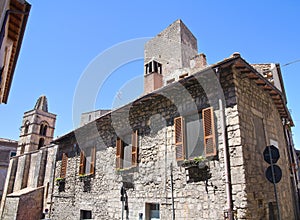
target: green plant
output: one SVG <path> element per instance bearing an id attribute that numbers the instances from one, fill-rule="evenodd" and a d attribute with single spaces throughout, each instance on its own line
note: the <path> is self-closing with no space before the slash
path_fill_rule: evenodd
<path id="1" fill-rule="evenodd" d="M 188 160 L 184 160 L 182 164 L 183 167 L 189 167 L 196 166 L 203 167 L 205 166 L 205 162 L 207 162 L 206 158 L 202 156 L 197 156 L 199 157 L 196 157 L 192 159 Z"/>
<path id="2" fill-rule="evenodd" d="M 65 182 L 65 178 L 59 177 L 55 179 L 56 183 L 56 185 L 59 185 L 57 186 L 62 185 L 60 184 Z"/>

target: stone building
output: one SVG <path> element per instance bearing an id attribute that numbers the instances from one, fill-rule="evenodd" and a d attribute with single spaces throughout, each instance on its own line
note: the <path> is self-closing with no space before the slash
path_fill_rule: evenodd
<path id="1" fill-rule="evenodd" d="M 144 95 L 132 102 L 118 109 L 105 113 L 96 119 L 73 131 L 60 137 L 53 142 L 57 148 L 57 157 L 55 169 L 55 184 L 49 205 L 51 219 L 208 219 L 276 219 L 280 215 L 281 219 L 299 219 L 298 213 L 297 180 L 293 169 L 291 169 L 293 155 L 290 128 L 293 123 L 286 105 L 286 97 L 279 64 L 261 64 L 251 65 L 237 53 L 213 65 L 207 65 L 205 54 L 198 54 L 197 40 L 181 20 L 177 20 L 145 45 L 145 54 Z M 264 176 L 269 164 L 264 161 L 263 152 L 267 145 L 273 145 L 279 150 L 280 158 L 276 163 L 282 171 L 282 179 L 276 184 L 278 203 L 275 197 L 272 184 Z"/>
<path id="2" fill-rule="evenodd" d="M 7 103 L 9 93 L 12 82 L 17 61 L 21 47 L 22 42 L 31 6 L 31 5 L 24 0 L 1 0 L 0 3 L 0 61 L 0 103 Z"/>
<path id="3" fill-rule="evenodd" d="M 18 143 L 17 141 L 1 138 L 0 139 L 0 202 L 2 197 L 5 180 L 9 164 L 10 158 L 16 155 L 16 154 Z"/>
<path id="4" fill-rule="evenodd" d="M 0 209 L 0 218 L 4 220 L 21 219 L 32 220 L 41 219 L 41 214 L 43 213 L 43 209 L 47 207 L 47 199 L 51 193 L 52 190 L 54 170 L 56 154 L 56 147 L 50 144 L 53 138 L 54 129 L 55 127 L 56 115 L 48 112 L 48 104 L 45 96 L 41 96 L 37 101 L 34 109 L 24 113 L 21 129 L 20 139 L 18 143 L 17 154 L 10 161 L 2 199 Z"/>

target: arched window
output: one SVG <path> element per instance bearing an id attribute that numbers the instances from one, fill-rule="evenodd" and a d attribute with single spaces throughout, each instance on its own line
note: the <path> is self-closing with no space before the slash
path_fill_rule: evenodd
<path id="1" fill-rule="evenodd" d="M 27 134 L 29 129 L 29 121 L 26 121 L 24 125 L 24 134 Z"/>
<path id="2" fill-rule="evenodd" d="M 40 138 L 39 140 L 38 149 L 39 149 L 44 146 L 44 138 Z"/>
<path id="3" fill-rule="evenodd" d="M 44 122 L 42 124 L 41 122 L 39 134 L 43 136 L 46 136 L 47 132 L 48 125 Z"/>
<path id="4" fill-rule="evenodd" d="M 45 124 L 41 124 L 40 126 L 40 130 L 39 134 L 42 135 L 43 135 L 44 125 Z"/>
<path id="5" fill-rule="evenodd" d="M 46 136 L 47 128 L 49 126 L 45 125 L 44 126 L 44 127 L 42 135 L 45 136 Z"/>

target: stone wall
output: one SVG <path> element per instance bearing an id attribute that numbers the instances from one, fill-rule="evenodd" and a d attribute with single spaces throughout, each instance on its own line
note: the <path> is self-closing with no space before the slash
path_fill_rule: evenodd
<path id="1" fill-rule="evenodd" d="M 224 145 L 228 146 L 230 165 L 230 177 L 233 208 L 237 219 L 268 219 L 270 215 L 270 205 L 274 206 L 274 195 L 272 185 L 265 179 L 264 172 L 268 165 L 263 159 L 262 152 L 266 144 L 277 143 L 280 149 L 281 158 L 278 163 L 283 172 L 282 181 L 277 185 L 279 193 L 280 207 L 282 219 L 294 219 L 293 214 L 288 165 L 281 119 L 270 96 L 254 83 L 229 65 L 218 69 L 218 75 L 222 88 L 222 92 L 225 97 L 225 116 L 226 122 L 225 141 L 223 137 L 224 132 L 221 121 L 221 112 L 213 97 L 218 97 L 217 92 L 211 81 L 215 78 L 199 78 L 204 72 L 174 84 L 157 94 L 146 96 L 71 133 L 59 140 L 59 150 L 55 176 L 59 178 L 61 163 L 61 157 L 63 152 L 68 154 L 67 175 L 65 181 L 65 191 L 58 191 L 58 185 L 54 187 L 51 214 L 51 219 L 74 219 L 79 217 L 81 210 L 91 210 L 93 219 L 121 219 L 120 189 L 123 182 L 127 183 L 128 209 L 128 215 L 130 219 L 137 219 L 141 212 L 144 220 L 146 213 L 146 203 L 160 203 L 160 219 L 171 219 L 172 214 L 171 173 L 172 166 L 174 189 L 174 207 L 176 219 L 224 219 L 224 210 L 228 207 L 225 182 Z M 218 156 L 208 162 L 211 175 L 208 181 L 188 182 L 187 172 L 175 158 L 174 133 L 174 117 L 191 114 L 191 110 L 200 111 L 210 105 L 214 105 L 214 114 L 216 123 Z M 139 136 L 139 162 L 138 167 L 125 170 L 116 170 L 115 159 L 116 150 L 115 145 L 117 136 L 121 136 L 132 130 L 138 130 Z M 96 165 L 95 174 L 87 178 L 88 187 L 84 187 L 86 183 L 78 176 L 79 162 L 79 150 L 77 143 L 83 149 L 93 146 L 97 146 Z M 255 127 L 257 117 L 262 119 L 264 132 L 257 133 L 261 128 Z M 262 142 L 265 135 L 265 142 L 262 146 L 257 144 Z M 190 97 L 185 96 L 187 91 Z"/>
<path id="2" fill-rule="evenodd" d="M 33 220 L 37 220 L 41 219 L 41 215 L 43 208 L 43 195 L 44 189 L 45 188 L 41 187 L 33 191 L 28 190 L 21 194 L 17 193 L 7 196 L 2 218 L 4 220 L 20 219 Z"/>
<path id="3" fill-rule="evenodd" d="M 96 165 L 95 175 L 88 177 L 90 188 L 86 189 L 78 174 L 79 164 L 79 150 L 74 148 L 75 136 L 70 134 L 64 141 L 60 140 L 59 151 L 55 177 L 59 177 L 61 165 L 61 156 L 63 152 L 68 154 L 67 174 L 65 180 L 65 190 L 60 193 L 58 185 L 54 187 L 51 211 L 51 219 L 77 219 L 80 215 L 80 210 L 91 210 L 93 219 L 121 219 L 120 189 L 123 182 L 129 182 L 131 186 L 127 190 L 128 199 L 129 219 L 138 219 L 139 213 L 143 213 L 144 219 L 146 214 L 145 203 L 160 203 L 160 213 L 161 219 L 170 219 L 172 214 L 171 185 L 170 179 L 172 166 L 174 189 L 174 205 L 176 219 L 223 219 L 223 211 L 226 206 L 224 160 L 224 141 L 221 137 L 223 132 L 218 122 L 216 126 L 217 136 L 218 157 L 208 162 L 211 175 L 207 182 L 203 181 L 188 183 L 186 171 L 175 158 L 174 133 L 173 119 L 181 113 L 186 114 L 192 109 L 191 105 L 196 103 L 196 111 L 209 106 L 208 99 L 201 86 L 197 83 L 189 84 L 181 83 L 177 89 L 175 84 L 170 91 L 165 91 L 164 95 L 157 95 L 146 101 L 133 103 L 125 114 L 127 106 L 113 114 L 99 119 L 94 124 L 98 130 L 98 134 L 93 133 L 93 122 L 75 132 L 80 147 L 84 149 L 89 146 L 97 146 Z M 129 133 L 131 129 L 139 131 L 139 163 L 138 167 L 125 170 L 116 170 L 115 160 L 116 151 L 115 144 L 116 136 L 124 134 L 127 122 L 129 117 Z M 182 91 L 182 85 L 187 90 L 192 98 L 192 103 L 185 97 Z M 220 112 L 216 107 L 215 112 L 216 121 L 219 122 Z M 227 111 L 228 116 L 237 117 L 233 111 Z M 173 95 L 174 102 L 170 100 Z M 179 105 L 173 104 L 180 101 Z"/>
<path id="4" fill-rule="evenodd" d="M 263 158 L 263 151 L 267 145 L 274 144 L 278 146 L 280 153 L 280 158 L 277 164 L 282 170 L 283 175 L 281 181 L 276 185 L 277 187 L 280 210 L 282 219 L 294 219 L 292 200 L 291 183 L 289 173 L 288 161 L 286 149 L 286 143 L 281 118 L 270 96 L 262 88 L 257 86 L 255 82 L 243 76 L 243 75 L 235 71 L 234 79 L 237 89 L 237 96 L 238 104 L 237 108 L 239 124 L 239 131 L 234 134 L 241 137 L 241 142 L 235 144 L 231 150 L 236 154 L 242 154 L 243 161 L 236 160 L 232 160 L 232 165 L 241 170 L 235 174 L 232 168 L 233 191 L 237 187 L 243 187 L 245 191 L 244 195 L 233 197 L 240 209 L 238 215 L 239 219 L 268 219 L 271 214 L 269 207 L 271 202 L 274 206 L 275 199 L 273 185 L 265 178 L 265 171 L 269 165 Z M 242 174 L 245 178 L 246 183 L 239 184 L 239 176 Z M 262 120 L 263 126 L 257 127 L 257 122 L 254 120 Z M 261 130 L 262 134 L 258 134 L 256 130 Z M 236 201 L 241 198 L 240 203 Z"/>

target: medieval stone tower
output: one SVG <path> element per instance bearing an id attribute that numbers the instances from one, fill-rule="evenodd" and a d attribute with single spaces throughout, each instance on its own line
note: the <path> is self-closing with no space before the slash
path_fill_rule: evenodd
<path id="1" fill-rule="evenodd" d="M 198 54 L 197 40 L 192 33 L 180 19 L 178 19 L 155 37 L 147 42 L 145 45 L 144 58 L 144 93 L 146 94 L 151 92 L 164 86 L 187 76 L 188 76 L 191 68 L 202 68 L 206 67 L 206 58 L 204 54 Z"/>
<path id="2" fill-rule="evenodd" d="M 56 115 L 48 112 L 48 105 L 46 96 L 41 96 L 37 101 L 33 109 L 24 113 L 21 129 L 20 139 L 18 144 L 17 155 L 10 160 L 10 163 L 5 184 L 3 198 L 1 202 L 0 213 L 0 219 L 26 219 L 31 220 L 40 219 L 41 213 L 47 204 L 48 192 L 52 190 L 54 163 L 55 165 L 56 148 L 51 145 L 55 126 Z"/>
<path id="3" fill-rule="evenodd" d="M 37 150 L 44 146 L 49 145 L 53 138 L 54 128 L 55 127 L 56 115 L 48 112 L 48 105 L 46 96 L 41 96 L 37 101 L 35 106 L 33 110 L 28 111 L 24 113 L 23 120 L 22 124 L 18 150 L 18 155 L 28 152 Z"/>

